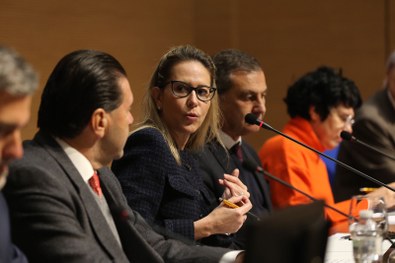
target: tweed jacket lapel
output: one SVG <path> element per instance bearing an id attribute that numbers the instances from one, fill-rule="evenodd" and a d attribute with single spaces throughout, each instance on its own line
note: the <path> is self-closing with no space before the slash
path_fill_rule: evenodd
<path id="1" fill-rule="evenodd" d="M 64 172 L 64 175 L 68 177 L 70 181 L 74 186 L 82 201 L 85 207 L 86 214 L 91 222 L 92 231 L 93 231 L 98 241 L 110 256 L 111 254 L 113 258 L 121 258 L 124 254 L 119 244 L 116 240 L 107 223 L 97 203 L 87 185 L 84 181 L 76 168 L 60 146 L 58 144 L 52 137 L 42 132 L 39 132 L 34 139 L 37 143 L 41 144 L 46 150 L 57 162 Z M 127 262 L 126 257 L 123 261 Z"/>

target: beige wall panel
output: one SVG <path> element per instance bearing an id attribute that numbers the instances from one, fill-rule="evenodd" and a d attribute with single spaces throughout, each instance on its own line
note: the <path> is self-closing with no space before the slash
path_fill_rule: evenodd
<path id="1" fill-rule="evenodd" d="M 384 26 L 384 6 L 382 1 L 360 1 L 356 0 L 344 1 L 339 0 L 331 1 L 315 1 L 311 0 L 295 1 L 275 1 L 266 8 L 259 10 L 252 5 L 246 5 L 242 10 L 240 19 L 244 24 L 240 33 L 240 47 L 258 55 L 265 67 L 268 79 L 269 91 L 267 121 L 280 130 L 288 119 L 285 105 L 282 100 L 286 93 L 287 87 L 300 75 L 321 65 L 328 65 L 343 69 L 344 74 L 354 80 L 359 87 L 364 98 L 370 96 L 376 89 L 380 87 L 383 75 L 383 64 L 385 59 Z M 266 131 L 249 138 L 257 150 L 264 140 L 274 134 Z M 251 14 L 255 11 L 256 15 Z"/>
<path id="2" fill-rule="evenodd" d="M 237 47 L 240 40 L 240 37 L 238 28 L 244 24 L 239 22 L 239 0 L 218 0 L 214 1 L 208 0 L 202 0 L 200 1 L 196 1 L 195 8 L 196 15 L 195 16 L 195 27 L 196 31 L 195 38 L 195 42 L 196 46 L 204 50 L 209 54 L 213 54 L 225 48 L 233 48 Z"/>
<path id="3" fill-rule="evenodd" d="M 19 1 L 1 0 L 0 17 L 0 42 L 14 47 L 28 59 L 40 73 L 42 87 L 55 64 L 63 55 L 70 51 L 81 48 L 92 48 L 107 51 L 119 59 L 128 72 L 136 102 L 133 108 L 137 120 L 141 118 L 140 103 L 148 80 L 159 58 L 169 47 L 180 44 L 191 43 L 211 54 L 225 48 L 239 48 L 252 54 L 260 60 L 266 73 L 269 88 L 267 121 L 280 130 L 288 118 L 282 100 L 288 85 L 303 73 L 323 64 L 342 68 L 345 75 L 354 79 L 360 88 L 364 98 L 370 96 L 382 83 L 385 59 L 389 48 L 395 49 L 395 0 L 362 1 L 358 0 L 339 0 L 325 1 L 303 0 L 299 1 L 287 0 L 268 1 L 264 0 L 243 1 L 239 0 L 201 0 L 190 1 L 180 0 L 158 1 L 153 0 L 143 1 L 130 0 L 108 1 L 93 1 L 83 0 L 75 2 L 53 1 L 47 0 L 37 1 L 23 0 Z M 36 114 L 41 94 L 41 88 L 36 94 L 34 100 L 32 120 L 23 136 L 28 139 L 35 133 Z M 264 140 L 273 135 L 266 131 L 246 138 L 258 149 Z M 385 27 L 385 13 L 388 9 L 390 25 Z M 385 37 L 386 29 L 390 37 Z"/>
<path id="4" fill-rule="evenodd" d="M 328 65 L 342 69 L 345 75 L 355 80 L 364 98 L 368 97 L 381 85 L 383 76 L 383 67 L 385 59 L 385 32 L 384 21 L 385 5 L 384 1 L 335 0 L 331 1 L 319 1 L 309 0 L 295 1 L 289 0 L 267 1 L 256 0 L 246 1 L 207 1 L 203 3 L 210 6 L 200 10 L 209 18 L 196 21 L 201 24 L 199 28 L 196 43 L 206 48 L 210 45 L 210 50 L 216 51 L 224 47 L 232 47 L 239 48 L 250 53 L 258 58 L 264 67 L 269 88 L 269 94 L 267 104 L 268 112 L 265 119 L 273 126 L 281 130 L 288 118 L 285 105 L 282 100 L 285 95 L 287 87 L 300 75 L 321 65 Z M 257 150 L 267 138 L 274 135 L 268 131 L 263 132 L 247 137 Z M 207 31 L 209 26 L 213 25 L 217 29 L 216 34 L 210 34 L 210 44 L 203 36 L 203 32 Z M 219 8 L 225 15 L 219 21 L 212 18 Z"/>
<path id="5" fill-rule="evenodd" d="M 115 56 L 124 66 L 128 74 L 135 97 L 135 103 L 133 109 L 136 119 L 140 119 L 140 102 L 151 74 L 162 54 L 172 46 L 192 42 L 194 34 L 193 29 L 193 2 L 181 0 L 161 1 L 150 0 L 146 1 L 132 1 L 128 0 L 112 1 L 55 1 L 47 0 L 37 1 L 23 0 L 19 1 L 7 0 L 2 0 L 0 11 L 0 43 L 12 46 L 25 56 L 40 73 L 40 88 L 34 98 L 31 121 L 24 133 L 24 138 L 31 138 L 36 130 L 37 113 L 42 89 L 55 64 L 62 56 L 71 51 L 83 48 L 103 50 Z"/>

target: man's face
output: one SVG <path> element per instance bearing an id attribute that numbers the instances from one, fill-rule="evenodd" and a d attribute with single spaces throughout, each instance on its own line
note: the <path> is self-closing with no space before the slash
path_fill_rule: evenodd
<path id="1" fill-rule="evenodd" d="M 28 122 L 30 115 L 31 96 L 13 96 L 3 91 L 0 94 L 0 190 L 5 183 L 6 177 L 8 173 L 8 166 L 11 161 L 22 157 L 23 151 L 21 140 L 21 130 Z"/>
<path id="2" fill-rule="evenodd" d="M 335 148 L 341 143 L 342 139 L 340 135 L 341 131 L 346 131 L 352 134 L 352 126 L 354 115 L 354 109 L 351 107 L 346 107 L 343 105 L 339 105 L 339 106 L 331 108 L 329 114 L 325 120 L 321 120 L 318 114 L 314 113 L 310 113 L 311 118 L 311 122 L 313 129 L 321 143 L 327 151 Z"/>
<path id="3" fill-rule="evenodd" d="M 251 113 L 255 114 L 257 118 L 262 119 L 266 111 L 265 103 L 266 99 L 267 87 L 265 76 L 262 70 L 249 72 L 243 71 L 236 71 L 230 74 L 230 78 L 233 86 L 226 92 L 220 96 L 220 107 L 224 117 L 224 124 L 222 128 L 223 131 L 234 139 L 259 130 L 258 126 L 245 123 L 244 118 L 246 114 Z"/>

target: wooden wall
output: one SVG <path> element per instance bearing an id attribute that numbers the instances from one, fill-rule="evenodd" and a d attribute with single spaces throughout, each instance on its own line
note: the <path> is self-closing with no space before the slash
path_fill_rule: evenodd
<path id="1" fill-rule="evenodd" d="M 374 91 L 381 87 L 384 71 L 385 60 L 390 50 L 395 50 L 395 1 L 360 1 L 356 0 L 340 1 L 316 1 L 312 0 L 294 1 L 288 0 L 266 1 L 253 0 L 249 1 L 226 0 L 218 1 L 203 0 L 199 2 L 199 12 L 208 19 L 198 20 L 196 44 L 209 52 L 214 52 L 227 47 L 235 47 L 246 51 L 257 57 L 262 63 L 267 79 L 269 91 L 268 96 L 266 121 L 276 128 L 280 130 L 288 119 L 285 105 L 282 100 L 285 95 L 287 87 L 297 78 L 303 74 L 321 65 L 328 65 L 343 69 L 344 74 L 354 80 L 359 87 L 364 98 L 368 98 Z M 270 132 L 262 130 L 259 134 L 252 135 L 247 138 L 258 150 L 265 139 L 274 135 Z M 211 28 L 215 33 L 205 33 Z"/>
<path id="2" fill-rule="evenodd" d="M 381 86 L 384 73 L 385 60 L 390 51 L 395 50 L 395 0 L 377 0 L 371 1 L 349 0 L 316 1 L 312 0 L 279 0 L 275 1 L 261 0 L 176 0 L 158 1 L 152 0 L 140 1 L 132 0 L 98 1 L 85 0 L 75 1 L 60 1 L 0 0 L 0 43 L 14 47 L 30 61 L 40 74 L 40 88 L 35 95 L 32 110 L 31 122 L 24 132 L 24 138 L 31 138 L 36 130 L 36 115 L 43 86 L 56 63 L 61 57 L 72 50 L 84 48 L 103 50 L 112 54 L 120 60 L 127 70 L 135 97 L 135 104 L 132 110 L 138 121 L 140 114 L 140 102 L 151 74 L 161 55 L 172 46 L 187 43 L 194 45 L 211 54 L 225 48 L 238 48 L 250 53 L 260 59 L 265 71 L 269 88 L 267 121 L 274 127 L 280 129 L 288 119 L 282 99 L 289 84 L 302 74 L 321 65 L 328 65 L 342 68 L 345 75 L 355 80 L 365 99 Z M 247 139 L 257 150 L 265 139 L 273 135 L 263 130 L 260 134 L 249 135 Z"/>

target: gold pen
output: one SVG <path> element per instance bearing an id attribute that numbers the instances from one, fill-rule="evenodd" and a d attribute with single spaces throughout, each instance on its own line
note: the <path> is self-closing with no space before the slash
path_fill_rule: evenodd
<path id="1" fill-rule="evenodd" d="M 221 198 L 218 199 L 223 202 L 227 207 L 232 208 L 239 208 L 239 206 L 225 199 Z"/>
<path id="2" fill-rule="evenodd" d="M 366 187 L 361 188 L 359 189 L 361 193 L 362 192 L 366 194 L 374 191 L 378 188 Z"/>
<path id="3" fill-rule="evenodd" d="M 227 207 L 235 209 L 235 208 L 239 208 L 241 207 L 233 203 L 226 199 L 220 198 L 219 197 L 219 201 L 223 202 L 226 207 L 227 205 Z M 247 212 L 247 214 L 251 216 L 252 217 L 253 217 L 258 221 L 260 221 L 260 218 L 254 214 L 250 212 Z"/>

